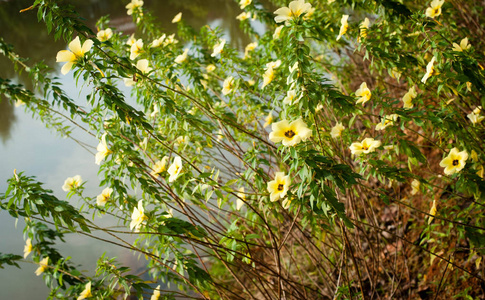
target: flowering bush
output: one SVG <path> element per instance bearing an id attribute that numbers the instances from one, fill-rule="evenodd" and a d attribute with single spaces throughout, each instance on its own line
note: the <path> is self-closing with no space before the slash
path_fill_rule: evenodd
<path id="1" fill-rule="evenodd" d="M 89 107 L 79 107 L 41 65 L 28 67 L 9 45 L 0 39 L 0 52 L 31 74 L 39 90 L 31 91 L 0 78 L 0 91 L 65 135 L 71 116 L 96 137 L 97 151 L 92 164 L 99 164 L 103 192 L 99 195 L 86 195 L 80 178 L 69 178 L 63 186 L 68 198 L 76 196 L 86 202 L 81 210 L 58 198 L 24 173 L 15 173 L 0 206 L 14 217 L 26 217 L 27 252 L 40 267 L 35 274 L 47 277 L 57 297 L 113 299 L 121 293 L 168 299 L 193 295 L 203 299 L 391 299 L 445 299 L 481 296 L 485 276 L 481 262 L 485 243 L 484 192 L 483 107 L 485 100 L 484 7 L 474 3 L 435 1 L 430 2 L 347 0 L 274 2 L 280 7 L 274 12 L 257 1 L 240 0 L 241 13 L 237 21 L 252 40 L 244 52 L 231 48 L 217 28 L 202 27 L 199 32 L 187 25 L 180 13 L 173 18 L 178 27 L 177 35 L 161 32 L 142 0 L 132 0 L 126 7 L 142 34 L 130 37 L 110 26 L 107 17 L 100 20 L 96 35 L 67 7 L 60 7 L 54 1 L 38 0 L 31 6 L 55 36 L 69 41 L 69 50 L 59 50 L 57 61 L 66 63 L 60 72 L 84 82 L 90 88 Z M 83 273 L 50 246 L 66 233 L 79 233 L 94 236 L 99 229 L 120 240 L 120 245 L 147 257 L 150 282 L 130 273 L 113 258 L 101 257 L 94 277 Z M 125 231 L 99 227 L 89 217 L 108 213 L 125 226 Z M 136 109 L 119 89 L 122 84 L 130 87 L 140 109 Z M 268 29 L 261 37 L 252 27 L 255 19 L 266 24 Z M 1 255 L 0 263 L 16 264 L 21 255 Z M 178 284 L 179 292 L 156 286 L 160 282 Z M 126 232 L 136 234 L 138 240 L 132 245 L 122 238 Z M 66 120 L 59 120 L 54 110 L 65 111 Z"/>

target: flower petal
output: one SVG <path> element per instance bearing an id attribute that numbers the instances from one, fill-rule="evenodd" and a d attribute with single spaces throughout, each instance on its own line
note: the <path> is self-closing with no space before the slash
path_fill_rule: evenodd
<path id="1" fill-rule="evenodd" d="M 87 39 L 83 44 L 81 51 L 82 51 L 82 55 L 83 55 L 87 52 L 89 52 L 92 47 L 94 43 L 91 39 Z"/>
<path id="2" fill-rule="evenodd" d="M 79 38 L 80 37 L 76 37 L 73 41 L 70 42 L 68 46 L 69 48 L 76 56 L 81 57 L 82 55 L 82 49 L 81 44 Z"/>
<path id="3" fill-rule="evenodd" d="M 67 62 L 61 69 L 61 73 L 64 75 L 66 75 L 71 69 L 74 64 L 73 62 Z"/>
<path id="4" fill-rule="evenodd" d="M 56 58 L 56 62 L 74 62 L 76 61 L 76 57 L 71 51 L 67 50 L 62 50 L 58 52 Z"/>

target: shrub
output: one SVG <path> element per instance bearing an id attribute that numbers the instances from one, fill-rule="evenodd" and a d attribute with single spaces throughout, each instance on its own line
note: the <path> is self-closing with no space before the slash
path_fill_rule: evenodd
<path id="1" fill-rule="evenodd" d="M 99 139 L 94 163 L 99 164 L 103 194 L 86 195 L 81 178 L 69 178 L 64 185 L 68 197 L 81 198 L 85 204 L 79 209 L 56 197 L 24 172 L 14 173 L 0 206 L 15 218 L 26 217 L 27 253 L 41 266 L 39 271 L 58 297 L 82 297 L 113 298 L 124 293 L 141 297 L 159 293 L 168 300 L 182 296 L 209 299 L 345 299 L 349 298 L 442 299 L 483 296 L 484 196 L 483 104 L 484 100 L 484 5 L 460 1 L 421 3 L 411 1 L 353 0 L 272 2 L 281 8 L 274 12 L 257 1 L 241 1 L 242 12 L 237 21 L 252 40 L 243 54 L 225 42 L 219 29 L 204 26 L 198 32 L 177 16 L 178 32 L 176 37 L 160 31 L 155 19 L 139 0 L 126 5 L 143 36 L 130 37 L 110 27 L 107 16 L 98 21 L 99 33 L 92 32 L 72 9 L 52 1 L 38 0 L 27 10 L 34 10 L 54 36 L 69 41 L 69 50 L 58 51 L 57 60 L 65 63 L 61 71 L 91 90 L 87 106 L 82 107 L 66 94 L 50 70 L 41 64 L 29 66 L 1 39 L 1 52 L 21 70 L 30 74 L 37 88 L 31 91 L 6 79 L 0 79 L 0 91 L 12 101 L 25 102 L 25 108 L 60 133 L 68 136 L 73 127 L 81 127 Z M 96 238 L 99 230 L 116 238 L 118 245 L 147 257 L 150 281 L 129 273 L 127 268 L 104 255 L 99 259 L 95 276 L 87 276 L 51 246 L 66 234 L 79 233 Z M 89 217 L 107 213 L 125 227 L 124 231 L 99 227 Z M 149 287 L 149 282 L 178 284 L 179 291 Z M 268 29 L 261 37 L 253 28 L 252 17 L 266 24 Z M 1 255 L 0 263 L 17 265 L 21 255 Z M 128 85 L 137 104 L 130 102 L 119 86 Z M 135 244 L 125 241 L 126 233 L 137 235 Z"/>

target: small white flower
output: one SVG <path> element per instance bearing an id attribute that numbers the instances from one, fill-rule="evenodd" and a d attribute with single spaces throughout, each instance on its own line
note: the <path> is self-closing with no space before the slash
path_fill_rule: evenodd
<path id="1" fill-rule="evenodd" d="M 182 12 L 180 12 L 172 19 L 172 23 L 177 23 L 181 21 L 182 17 Z"/>
<path id="2" fill-rule="evenodd" d="M 178 177 L 182 169 L 182 162 L 180 157 L 178 155 L 174 160 L 172 164 L 168 169 L 167 172 L 168 172 L 170 176 L 169 178 L 169 182 L 171 182 L 175 181 Z"/>
<path id="3" fill-rule="evenodd" d="M 190 49 L 186 48 L 183 53 L 184 54 L 179 55 L 176 57 L 174 62 L 177 64 L 182 64 L 185 60 L 186 62 L 188 52 L 189 50 Z"/>
<path id="4" fill-rule="evenodd" d="M 98 31 L 97 36 L 98 40 L 102 42 L 109 40 L 113 35 L 112 29 L 108 28 L 107 29 Z"/>
<path id="5" fill-rule="evenodd" d="M 335 139 L 341 136 L 341 132 L 346 128 L 341 124 L 343 123 L 338 122 L 331 130 L 331 137 Z"/>
<path id="6" fill-rule="evenodd" d="M 223 49 L 225 45 L 226 41 L 225 39 L 221 39 L 218 43 L 214 45 L 213 52 L 211 55 L 213 57 L 217 56 L 218 54 L 222 53 Z"/>
<path id="7" fill-rule="evenodd" d="M 113 189 L 111 188 L 105 188 L 100 195 L 97 196 L 97 199 L 96 204 L 99 206 L 104 206 L 107 202 L 111 196 Z"/>
<path id="8" fill-rule="evenodd" d="M 62 187 L 63 191 L 68 192 L 72 190 L 73 189 L 77 188 L 81 185 L 82 181 L 82 179 L 80 175 L 77 175 L 73 177 L 68 177 L 65 181 L 63 186 Z"/>

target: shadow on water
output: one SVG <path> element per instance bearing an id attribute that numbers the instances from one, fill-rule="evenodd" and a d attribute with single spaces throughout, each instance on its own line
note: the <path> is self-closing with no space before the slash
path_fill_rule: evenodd
<path id="1" fill-rule="evenodd" d="M 0 96 L 0 137 L 2 141 L 3 145 L 4 144 L 11 138 L 11 128 L 15 121 L 16 121 L 16 117 L 14 113 L 14 108 L 12 104 L 6 98 L 2 96 L 1 98 Z"/>

